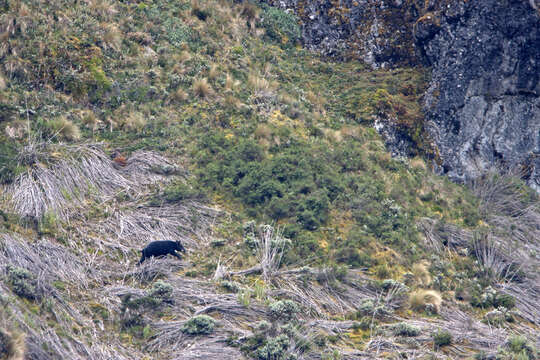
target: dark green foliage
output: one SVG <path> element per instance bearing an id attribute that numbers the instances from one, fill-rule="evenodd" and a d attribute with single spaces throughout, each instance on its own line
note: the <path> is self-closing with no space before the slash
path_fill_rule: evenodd
<path id="1" fill-rule="evenodd" d="M 394 324 L 396 325 L 392 326 L 392 330 L 393 334 L 397 336 L 414 337 L 419 335 L 421 330 L 417 327 L 403 322 L 402 323 Z"/>
<path id="2" fill-rule="evenodd" d="M 529 360 L 537 359 L 538 353 L 534 345 L 530 344 L 526 337 L 516 335 L 509 338 L 507 344 L 509 351 L 513 353 L 518 355 L 517 359 L 531 359 Z M 514 358 L 515 355 L 511 357 Z"/>
<path id="3" fill-rule="evenodd" d="M 270 316 L 277 321 L 286 322 L 292 320 L 299 311 L 299 308 L 297 304 L 291 300 L 280 300 L 269 305 L 270 311 Z"/>
<path id="4" fill-rule="evenodd" d="M 263 10 L 261 14 L 261 25 L 265 28 L 267 37 L 281 44 L 288 46 L 294 45 L 300 41 L 301 37 L 301 32 L 299 24 L 299 21 L 295 15 L 274 7 L 263 5 Z"/>
<path id="5" fill-rule="evenodd" d="M 200 190 L 199 190 L 190 184 L 180 181 L 175 181 L 165 187 L 159 194 L 155 195 L 151 201 L 152 205 L 160 206 L 162 202 L 177 202 L 185 200 L 194 199 L 200 199 L 204 197 Z"/>
<path id="6" fill-rule="evenodd" d="M 123 317 L 122 320 L 122 327 L 127 328 L 134 326 L 140 326 L 144 324 L 143 316 L 146 311 L 159 309 L 162 304 L 172 304 L 172 295 L 173 289 L 171 285 L 160 280 L 153 284 L 152 288 L 148 290 L 144 296 L 135 296 L 131 294 L 124 295 L 122 298 L 122 305 L 121 309 Z M 129 309 L 132 311 L 127 312 L 125 311 Z"/>
<path id="7" fill-rule="evenodd" d="M 494 289 L 490 287 L 488 287 L 481 292 L 479 288 L 474 288 L 471 293 L 471 305 L 478 307 L 486 308 L 495 307 L 495 308 L 502 307 L 509 309 L 515 307 L 515 300 L 513 296 L 499 292 Z"/>
<path id="8" fill-rule="evenodd" d="M 5 137 L 0 136 L 0 184 L 4 184 L 12 182 L 16 176 L 20 174 L 24 169 L 24 167 L 19 165 L 16 160 L 16 157 L 20 149 L 17 143 L 4 138 Z"/>
<path id="9" fill-rule="evenodd" d="M 151 290 L 149 291 L 148 296 L 161 299 L 164 301 L 169 301 L 171 298 L 173 291 L 173 287 L 169 284 L 160 280 L 158 280 L 158 281 L 154 283 Z"/>
<path id="10" fill-rule="evenodd" d="M 290 341 L 287 335 L 282 334 L 274 338 L 271 338 L 264 346 L 258 349 L 257 354 L 257 358 L 261 360 L 285 360 L 289 358 L 286 356 L 286 352 L 290 344 Z"/>
<path id="11" fill-rule="evenodd" d="M 439 329 L 438 331 L 433 334 L 433 339 L 435 348 L 438 348 L 451 344 L 452 340 L 452 336 L 448 331 Z"/>
<path id="12" fill-rule="evenodd" d="M 182 328 L 182 332 L 191 335 L 206 335 L 211 334 L 214 330 L 215 325 L 215 321 L 212 317 L 205 315 L 199 315 L 192 318 L 185 323 Z"/>
<path id="13" fill-rule="evenodd" d="M 35 276 L 27 270 L 25 269 L 8 265 L 7 270 L 8 280 L 12 288 L 13 292 L 19 296 L 31 300 L 36 300 L 39 296 L 37 292 Z"/>
<path id="14" fill-rule="evenodd" d="M 222 134 L 217 133 L 204 138 L 199 145 L 201 149 L 197 155 L 201 169 L 198 173 L 201 183 L 214 189 L 228 190 L 254 210 L 275 220 L 286 218 L 295 219 L 306 230 L 316 230 L 327 221 L 331 202 L 335 200 L 345 189 L 330 159 L 324 159 L 329 155 L 324 148 L 312 149 L 301 143 L 283 149 L 271 158 L 265 155 L 262 148 L 254 140 L 242 139 L 235 143 L 224 138 Z M 313 155 L 312 151 L 317 151 L 321 157 L 316 159 Z"/>

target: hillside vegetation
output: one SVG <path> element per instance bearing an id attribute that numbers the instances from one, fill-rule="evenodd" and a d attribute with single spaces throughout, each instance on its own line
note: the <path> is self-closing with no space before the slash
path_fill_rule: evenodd
<path id="1" fill-rule="evenodd" d="M 430 163 L 438 160 L 424 131 L 419 101 L 427 81 L 424 68 L 373 70 L 359 62 L 337 62 L 303 50 L 295 16 L 259 3 L 223 1 L 4 0 L 0 5 L 0 332 L 0 359 L 340 359 L 415 358 L 536 359 L 540 318 L 540 203 L 537 195 L 513 175 L 489 175 L 468 186 L 457 185 L 430 172 Z M 373 126 L 380 121 L 390 122 L 417 147 L 414 158 L 392 158 Z M 188 252 L 182 258 L 149 259 L 137 267 L 141 249 L 151 240 L 181 240 Z"/>

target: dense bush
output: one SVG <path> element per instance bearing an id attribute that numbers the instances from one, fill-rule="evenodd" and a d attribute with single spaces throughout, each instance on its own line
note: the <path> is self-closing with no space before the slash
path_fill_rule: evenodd
<path id="1" fill-rule="evenodd" d="M 25 269 L 8 265 L 7 271 L 8 275 L 8 279 L 14 293 L 21 297 L 31 300 L 38 298 L 38 295 L 36 287 L 36 281 L 34 275 Z"/>
<path id="2" fill-rule="evenodd" d="M 8 140 L 0 136 L 0 184 L 8 183 L 12 182 L 17 175 L 25 169 L 21 165 L 20 167 L 16 160 L 16 157 L 19 151 L 19 148 L 17 143 Z"/>
<path id="3" fill-rule="evenodd" d="M 392 326 L 392 331 L 394 335 L 399 336 L 414 337 L 419 335 L 421 330 L 417 327 L 403 322 L 399 323 Z"/>
<path id="4" fill-rule="evenodd" d="M 172 295 L 173 289 L 172 285 L 169 284 L 160 280 L 158 280 L 158 281 L 154 283 L 151 290 L 150 290 L 148 295 L 155 298 L 159 298 L 165 301 L 166 301 L 170 300 Z"/>
<path id="5" fill-rule="evenodd" d="M 450 345 L 452 341 L 452 336 L 448 331 L 444 330 L 437 330 L 433 335 L 433 339 L 435 348 L 439 348 L 448 345 Z"/>
<path id="6" fill-rule="evenodd" d="M 271 304 L 270 305 L 270 316 L 274 319 L 279 321 L 286 322 L 292 320 L 297 313 L 299 312 L 299 308 L 297 304 L 291 300 L 280 300 Z"/>
<path id="7" fill-rule="evenodd" d="M 199 315 L 190 319 L 183 325 L 182 330 L 185 334 L 194 335 L 206 335 L 211 334 L 214 330 L 215 325 L 215 321 L 212 317 L 205 315 Z"/>
<path id="8" fill-rule="evenodd" d="M 263 5 L 263 10 L 261 14 L 261 23 L 266 31 L 266 35 L 271 39 L 285 45 L 294 45 L 301 40 L 301 32 L 299 24 L 299 21 L 295 15 L 277 8 Z"/>
<path id="9" fill-rule="evenodd" d="M 345 189 L 329 158 L 325 160 L 325 152 L 320 153 L 321 157 L 314 157 L 310 148 L 305 144 L 299 143 L 283 149 L 272 157 L 266 156 L 261 146 L 251 139 L 242 139 L 237 142 L 228 141 L 222 134 L 217 133 L 204 138 L 199 145 L 201 149 L 197 155 L 201 169 L 198 174 L 203 184 L 217 190 L 224 188 L 230 191 L 244 203 L 255 211 L 276 220 L 287 218 L 296 219 L 306 230 L 315 230 L 325 223 L 329 215 L 330 205 Z"/>
<path id="10" fill-rule="evenodd" d="M 509 309 L 515 307 L 515 301 L 514 297 L 508 294 L 505 294 L 496 290 L 491 287 L 487 287 L 482 293 L 477 289 L 473 290 L 471 298 L 471 305 L 484 308 L 495 307 L 495 308 L 502 307 Z"/>
<path id="11" fill-rule="evenodd" d="M 513 359 L 517 359 L 530 360 L 538 358 L 538 352 L 534 345 L 531 344 L 526 337 L 522 336 L 514 335 L 509 338 L 507 342 L 507 348 L 512 354 L 509 356 Z"/>
<path id="12" fill-rule="evenodd" d="M 261 360 L 287 360 L 290 358 L 286 357 L 286 352 L 290 344 L 290 341 L 287 335 L 283 334 L 271 339 L 262 347 L 258 349 L 257 354 L 257 358 Z"/>

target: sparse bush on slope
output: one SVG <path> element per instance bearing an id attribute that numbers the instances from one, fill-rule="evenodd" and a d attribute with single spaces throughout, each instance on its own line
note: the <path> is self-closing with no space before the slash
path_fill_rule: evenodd
<path id="1" fill-rule="evenodd" d="M 212 317 L 205 315 L 198 315 L 188 320 L 184 325 L 182 329 L 183 332 L 190 335 L 208 335 L 212 333 L 214 329 L 216 322 Z"/>

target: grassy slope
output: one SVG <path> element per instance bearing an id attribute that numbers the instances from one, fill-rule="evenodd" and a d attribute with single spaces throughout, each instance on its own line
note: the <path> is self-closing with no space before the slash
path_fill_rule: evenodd
<path id="1" fill-rule="evenodd" d="M 537 199 L 518 184 L 501 180 L 474 192 L 431 174 L 422 159 L 393 160 L 370 125 L 377 117 L 396 122 L 426 155 L 431 150 L 423 134 L 419 101 L 426 77 L 422 68 L 373 71 L 356 62 L 339 63 L 305 52 L 296 44 L 299 34 L 294 18 L 276 10 L 214 1 L 202 2 L 161 1 L 141 2 L 94 1 L 75 3 L 56 0 L 45 4 L 35 1 L 5 1 L 0 20 L 2 69 L 0 73 L 1 177 L 6 184 L 18 177 L 42 190 L 49 175 L 35 175 L 40 164 L 64 178 L 70 168 L 80 169 L 80 178 L 101 173 L 78 188 L 65 181 L 54 182 L 59 206 L 44 205 L 33 222 L 19 218 L 27 212 L 13 206 L 14 185 L 4 184 L 8 197 L 3 203 L 5 261 L 34 272 L 55 272 L 47 260 L 37 268 L 18 258 L 23 250 L 38 254 L 42 246 L 58 246 L 58 253 L 77 268 L 74 254 L 97 273 L 70 273 L 68 268 L 56 276 L 49 275 L 37 292 L 46 295 L 30 300 L 15 296 L 9 270 L 4 269 L 3 300 L 10 305 L 2 316 L 11 334 L 27 333 L 27 353 L 39 353 L 34 344 L 51 354 L 85 358 L 84 351 L 100 359 L 111 355 L 100 344 L 112 343 L 119 357 L 131 353 L 154 358 L 194 355 L 184 347 L 192 341 L 200 348 L 229 351 L 231 358 L 274 352 L 365 357 L 411 351 L 418 346 L 425 355 L 433 350 L 432 332 L 439 327 L 453 332 L 456 346 L 438 348 L 440 354 L 463 356 L 494 347 L 483 344 L 488 330 L 480 321 L 486 312 L 505 302 L 502 289 L 489 301 L 481 300 L 489 287 L 505 289 L 483 260 L 475 262 L 472 238 L 511 239 L 530 245 L 530 252 L 519 255 L 533 264 L 519 269 L 524 284 L 535 279 Z M 280 269 L 297 269 L 290 273 L 270 272 L 233 276 L 233 282 L 210 281 L 217 266 L 225 264 L 229 270 L 257 268 L 261 260 L 252 244 L 265 235 L 245 230 L 245 222 L 272 223 L 290 240 L 283 251 Z M 182 237 L 190 250 L 182 270 L 153 263 L 142 270 L 133 270 L 138 250 L 145 242 L 162 237 Z M 502 346 L 513 331 L 532 335 L 539 322 L 534 301 L 517 298 L 518 312 L 497 323 L 501 328 L 493 343 Z M 286 297 L 294 300 L 305 309 L 294 331 L 277 326 L 288 322 L 265 312 L 269 305 Z M 195 313 L 209 313 L 221 323 L 213 336 L 190 338 L 178 329 Z M 146 277 L 154 271 L 175 289 L 166 299 L 143 294 L 154 286 Z M 415 345 L 404 340 L 388 324 L 402 321 L 416 324 L 422 331 Z M 62 143 L 81 143 L 102 141 L 105 153 L 120 152 L 112 163 L 100 151 L 94 157 Z M 478 339 L 461 339 L 454 325 L 458 307 L 474 326 L 469 330 Z M 275 325 L 269 331 L 255 330 L 255 323 L 265 317 Z M 419 304 L 409 304 L 408 296 L 430 288 L 435 294 L 421 294 Z M 492 189 L 513 199 L 511 204 L 488 192 Z M 511 207 L 531 209 L 526 215 L 503 210 Z M 72 348 L 75 338 L 85 344 L 84 350 Z M 405 291 L 395 284 L 384 279 L 408 283 Z M 38 338 L 50 328 L 55 335 Z M 377 313 L 370 304 L 384 304 Z M 383 338 L 394 344 L 384 350 Z M 63 348 L 52 345 L 68 338 Z M 281 334 L 284 343 L 270 342 Z M 29 149 L 30 142 L 46 146 Z M 314 325 L 315 318 L 328 323 Z M 136 316 L 125 315 L 128 307 Z M 226 211 L 221 216 L 212 207 Z"/>

